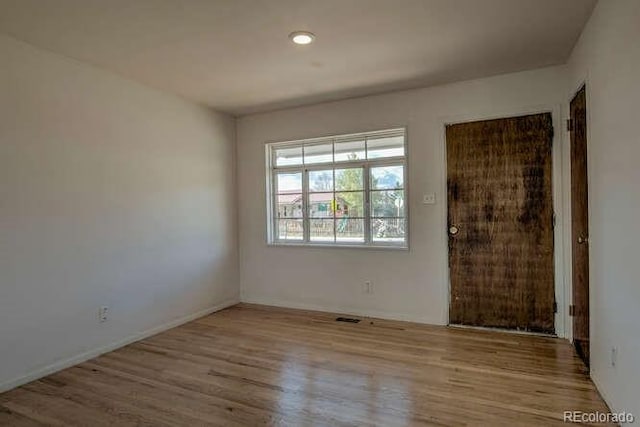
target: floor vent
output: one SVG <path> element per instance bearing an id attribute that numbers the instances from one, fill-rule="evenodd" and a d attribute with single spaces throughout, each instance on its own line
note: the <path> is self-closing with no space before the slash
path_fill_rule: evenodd
<path id="1" fill-rule="evenodd" d="M 335 319 L 339 322 L 356 323 L 360 323 L 360 319 L 353 318 L 339 317 Z"/>

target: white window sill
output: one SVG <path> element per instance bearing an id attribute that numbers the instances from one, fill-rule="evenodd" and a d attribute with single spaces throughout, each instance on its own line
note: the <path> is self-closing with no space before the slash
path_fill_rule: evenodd
<path id="1" fill-rule="evenodd" d="M 306 247 L 311 248 L 319 248 L 334 249 L 338 248 L 347 249 L 382 250 L 401 251 L 409 251 L 409 246 L 405 244 L 406 245 L 369 245 L 351 244 L 307 243 L 285 242 L 269 242 L 266 246 L 273 247 L 289 247 L 302 248 Z"/>

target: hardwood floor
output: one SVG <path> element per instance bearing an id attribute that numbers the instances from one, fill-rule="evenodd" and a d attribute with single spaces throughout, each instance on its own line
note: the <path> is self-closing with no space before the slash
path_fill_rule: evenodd
<path id="1" fill-rule="evenodd" d="M 44 425 L 151 425 L 155 426 L 182 425 L 294 425 L 370 425 L 391 426 L 414 425 L 537 425 L 563 425 L 563 411 L 608 411 L 569 343 L 559 339 L 367 319 L 357 324 L 336 322 L 333 314 L 241 304 L 125 347 L 0 395 L 0 424 L 20 426 Z"/>

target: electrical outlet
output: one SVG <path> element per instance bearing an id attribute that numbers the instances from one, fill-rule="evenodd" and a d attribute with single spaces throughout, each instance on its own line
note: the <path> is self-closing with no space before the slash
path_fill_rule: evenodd
<path id="1" fill-rule="evenodd" d="M 615 367 L 617 362 L 618 350 L 618 348 L 614 346 L 611 349 L 611 360 L 610 362 L 612 367 Z"/>
<path id="2" fill-rule="evenodd" d="M 102 306 L 99 308 L 99 312 L 98 317 L 100 322 L 106 322 L 109 318 L 109 307 L 107 306 Z"/>
<path id="3" fill-rule="evenodd" d="M 364 284 L 365 285 L 364 287 L 365 293 L 370 294 L 374 293 L 373 292 L 373 286 L 371 281 L 365 281 Z"/>

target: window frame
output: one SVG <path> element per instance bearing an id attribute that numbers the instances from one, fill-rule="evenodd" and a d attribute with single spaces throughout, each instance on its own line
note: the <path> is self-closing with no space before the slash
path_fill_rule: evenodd
<path id="1" fill-rule="evenodd" d="M 267 233 L 267 246 L 287 246 L 376 249 L 409 250 L 409 222 L 408 144 L 407 127 L 397 127 L 388 129 L 295 140 L 265 143 L 266 173 Z M 336 242 L 335 219 L 334 215 L 334 240 L 326 242 L 310 240 L 310 227 L 311 219 L 309 209 L 309 172 L 330 169 L 334 171 L 333 194 L 340 193 L 335 187 L 335 169 L 361 168 L 363 172 L 363 226 L 364 242 Z M 375 218 L 371 216 L 371 169 L 384 166 L 403 166 L 403 201 L 404 239 L 399 242 L 374 241 L 372 234 L 372 222 Z M 300 240 L 278 238 L 278 196 L 277 179 L 279 173 L 300 173 L 302 181 L 302 214 L 303 236 Z M 368 159 L 368 138 L 399 134 L 403 137 L 403 156 L 381 157 Z M 365 159 L 335 161 L 335 144 L 349 140 L 354 140 L 358 138 L 363 138 Z M 331 143 L 333 161 L 329 162 L 308 164 L 304 164 L 304 146 L 318 145 Z M 301 164 L 276 166 L 276 150 L 281 148 L 302 146 Z"/>

